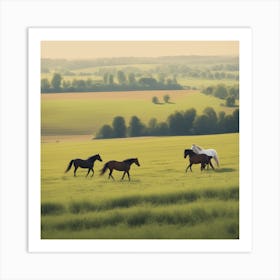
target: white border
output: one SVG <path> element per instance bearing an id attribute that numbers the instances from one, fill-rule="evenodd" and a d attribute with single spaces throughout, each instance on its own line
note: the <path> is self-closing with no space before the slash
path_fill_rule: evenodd
<path id="1" fill-rule="evenodd" d="M 252 149 L 248 149 L 252 142 L 252 61 L 251 28 L 166 28 L 30 28 L 28 33 L 29 37 L 28 43 L 29 87 L 29 132 L 29 147 L 28 151 L 29 161 L 29 226 L 28 247 L 30 252 L 249 252 L 252 248 L 252 196 L 251 192 L 252 180 L 252 163 L 247 161 L 252 157 Z M 173 40 L 180 41 L 184 40 L 223 41 L 240 41 L 240 161 L 240 240 L 234 240 L 40 240 L 40 233 L 40 116 L 40 41 L 55 40 L 83 40 L 87 41 L 94 40 L 99 41 L 144 40 L 148 41 L 159 40 Z"/>
<path id="2" fill-rule="evenodd" d="M 1 132 L 0 139 L 1 150 L 0 155 L 0 279 L 56 280 L 61 279 L 69 280 L 116 279 L 122 280 L 147 279 L 237 280 L 273 280 L 280 279 L 280 196 L 279 157 L 271 158 L 271 163 L 266 165 L 259 164 L 257 153 L 269 144 L 274 147 L 275 154 L 279 155 L 280 86 L 279 82 L 280 70 L 279 58 L 280 40 L 280 5 L 278 0 L 184 0 L 114 1 L 60 0 L 42 0 L 38 1 L 26 0 L 0 0 L 0 127 Z M 78 27 L 95 26 L 155 26 L 216 26 L 220 27 L 231 26 L 251 26 L 253 35 L 253 154 L 256 164 L 253 165 L 253 248 L 251 253 L 217 254 L 206 253 L 186 254 L 60 254 L 53 253 L 43 254 L 30 254 L 27 250 L 27 128 L 27 28 L 33 26 L 74 26 Z M 20 168 L 15 172 L 10 166 L 16 158 Z"/>

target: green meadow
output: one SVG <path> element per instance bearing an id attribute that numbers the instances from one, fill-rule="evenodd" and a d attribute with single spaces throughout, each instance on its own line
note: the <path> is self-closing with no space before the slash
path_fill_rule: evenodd
<path id="1" fill-rule="evenodd" d="M 92 140 L 90 136 L 77 136 L 61 137 L 58 142 L 56 137 L 43 136 L 41 147 L 41 238 L 49 239 L 161 239 L 239 239 L 239 134 L 193 136 L 126 138 L 120 139 Z M 193 165 L 193 172 L 184 172 L 189 161 L 183 158 L 184 149 L 190 148 L 193 143 L 206 147 L 210 147 L 217 150 L 220 162 L 220 169 L 200 171 L 200 165 Z M 131 182 L 126 178 L 121 180 L 122 172 L 114 171 L 115 181 L 108 179 L 108 171 L 103 176 L 99 176 L 99 171 L 107 161 L 114 159 L 120 161 L 132 157 L 137 157 L 141 166 L 131 165 Z M 87 169 L 77 169 L 77 177 L 73 177 L 73 168 L 67 173 L 63 173 L 71 159 L 78 158 L 85 159 L 97 153 L 101 155 L 103 162 L 96 161 L 94 167 L 95 173 L 93 177 L 85 177 Z"/>
<path id="2" fill-rule="evenodd" d="M 41 129 L 42 135 L 79 135 L 88 134 L 95 135 L 100 128 L 106 124 L 111 124 L 114 117 L 120 115 L 124 117 L 128 126 L 130 118 L 134 115 L 138 116 L 146 125 L 151 118 L 155 118 L 159 121 L 166 121 L 167 117 L 176 111 L 184 111 L 194 107 L 199 115 L 207 107 L 212 107 L 217 113 L 223 110 L 226 114 L 230 114 L 237 108 L 224 106 L 224 101 L 215 97 L 205 95 L 196 90 L 178 90 L 176 91 L 142 91 L 120 92 L 103 92 L 79 93 L 41 94 Z M 164 103 L 162 97 L 167 94 L 170 95 L 170 103 Z M 151 102 L 154 95 L 159 98 L 160 104 L 155 104 Z"/>

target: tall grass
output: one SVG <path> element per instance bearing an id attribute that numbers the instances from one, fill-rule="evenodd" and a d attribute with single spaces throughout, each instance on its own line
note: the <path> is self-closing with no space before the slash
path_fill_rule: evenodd
<path id="1" fill-rule="evenodd" d="M 140 206 L 132 207 L 129 209 L 121 209 L 89 214 L 84 214 L 78 215 L 68 214 L 67 216 L 45 217 L 43 219 L 42 232 L 57 230 L 68 231 L 73 231 L 75 236 L 75 231 L 89 230 L 95 228 L 97 229 L 115 226 L 124 226 L 128 229 L 139 227 L 145 225 L 154 225 L 158 224 L 159 226 L 176 225 L 179 227 L 186 226 L 193 226 L 205 222 L 209 223 L 216 219 L 235 219 L 235 224 L 228 225 L 227 232 L 233 236 L 236 235 L 237 229 L 236 224 L 238 220 L 238 206 L 236 203 L 232 202 L 225 205 L 223 202 L 210 201 L 203 201 L 192 204 L 194 205 L 173 205 L 166 207 L 160 206 L 154 207 Z"/>
<path id="2" fill-rule="evenodd" d="M 67 208 L 70 213 L 76 214 L 96 211 L 100 211 L 109 210 L 117 208 L 127 208 L 141 204 L 158 205 L 178 204 L 189 203 L 196 201 L 199 199 L 207 199 L 230 200 L 228 199 L 238 200 L 239 196 L 239 187 L 230 187 L 232 188 L 220 189 L 216 189 L 212 188 L 206 189 L 201 190 L 201 189 L 191 191 L 179 192 L 172 192 L 160 194 L 139 195 L 128 195 L 112 199 L 107 199 L 102 201 L 98 203 L 89 200 L 75 201 L 70 202 L 68 206 L 56 203 L 46 202 L 42 203 L 42 215 L 55 215 L 67 212 Z"/>

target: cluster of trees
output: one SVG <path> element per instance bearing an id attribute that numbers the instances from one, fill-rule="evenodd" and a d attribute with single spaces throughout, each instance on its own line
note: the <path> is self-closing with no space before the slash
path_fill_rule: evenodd
<path id="1" fill-rule="evenodd" d="M 125 120 L 122 116 L 116 116 L 113 120 L 111 125 L 103 125 L 96 136 L 97 139 L 112 138 L 137 137 L 142 136 L 156 136 L 179 135 L 198 135 L 207 134 L 228 133 L 239 132 L 239 109 L 237 109 L 230 115 L 226 115 L 225 112 L 221 112 L 217 115 L 214 109 L 210 107 L 204 108 L 203 115 L 197 115 L 196 110 L 192 108 L 188 110 L 180 112 L 177 111 L 170 115 L 165 122 L 158 122 L 156 118 L 151 118 L 147 126 L 136 116 L 132 116 L 127 127 Z"/>
<path id="2" fill-rule="evenodd" d="M 230 107 L 234 107 L 235 105 L 235 101 L 239 99 L 239 86 L 237 85 L 227 88 L 225 85 L 221 84 L 220 84 L 216 86 L 210 86 L 206 88 L 203 89 L 202 92 L 203 93 L 207 95 L 212 95 L 220 99 L 222 99 L 226 101 L 226 106 Z"/>
<path id="3" fill-rule="evenodd" d="M 160 102 L 158 97 L 157 96 L 153 96 L 152 99 L 152 103 L 157 104 L 164 104 Z M 170 96 L 167 94 L 163 96 L 163 102 L 166 103 L 170 103 Z"/>
<path id="4" fill-rule="evenodd" d="M 182 86 L 178 84 L 176 78 L 163 80 L 158 80 L 152 77 L 143 77 L 136 79 L 135 73 L 130 73 L 127 75 L 122 71 L 118 71 L 116 77 L 112 74 L 107 72 L 103 76 L 103 80 L 95 81 L 91 79 L 84 80 L 84 79 L 63 80 L 62 74 L 56 73 L 55 72 L 50 82 L 47 78 L 41 79 L 41 93 L 64 92 L 70 92 L 103 91 L 117 91 L 140 90 L 175 90 L 182 89 Z"/>

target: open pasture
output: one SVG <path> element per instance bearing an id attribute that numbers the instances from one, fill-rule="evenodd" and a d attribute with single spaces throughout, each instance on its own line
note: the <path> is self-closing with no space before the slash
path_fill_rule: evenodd
<path id="1" fill-rule="evenodd" d="M 194 107 L 199 115 L 207 107 L 213 107 L 216 112 L 225 111 L 226 115 L 231 113 L 237 108 L 230 108 L 222 105 L 223 101 L 212 96 L 207 96 L 196 91 L 184 90 L 178 90 L 176 91 L 141 91 L 117 92 L 72 93 L 41 94 L 41 129 L 42 135 L 73 135 L 90 134 L 95 135 L 100 128 L 105 124 L 111 124 L 115 116 L 124 116 L 127 126 L 131 117 L 136 114 L 146 125 L 151 118 L 155 118 L 159 121 L 165 121 L 168 116 L 176 111 L 184 111 Z M 152 104 L 152 97 L 157 96 L 161 103 L 163 100 L 163 96 L 167 94 L 170 95 L 170 103 L 166 104 Z"/>
<path id="2" fill-rule="evenodd" d="M 155 137 L 94 140 L 89 137 L 70 137 L 57 141 L 50 137 L 43 137 L 41 147 L 41 235 L 42 239 L 63 238 L 104 239 L 104 238 L 123 239 L 235 239 L 239 237 L 239 134 L 225 134 L 220 135 L 169 137 Z M 199 165 L 193 165 L 193 172 L 184 173 L 189 160 L 184 159 L 183 154 L 185 148 L 189 148 L 194 143 L 206 148 L 213 148 L 217 150 L 221 165 L 220 169 L 201 171 Z M 99 171 L 107 161 L 114 159 L 120 161 L 132 157 L 137 157 L 141 166 L 132 165 L 130 173 L 131 181 L 126 180 L 121 181 L 122 172 L 114 171 L 115 181 L 108 179 L 108 171 L 103 176 L 99 176 Z M 68 173 L 64 172 L 70 160 L 78 157 L 84 159 L 99 152 L 104 162 L 95 161 L 95 176 L 85 178 L 87 169 L 77 169 L 77 177 L 73 177 L 73 168 Z"/>

